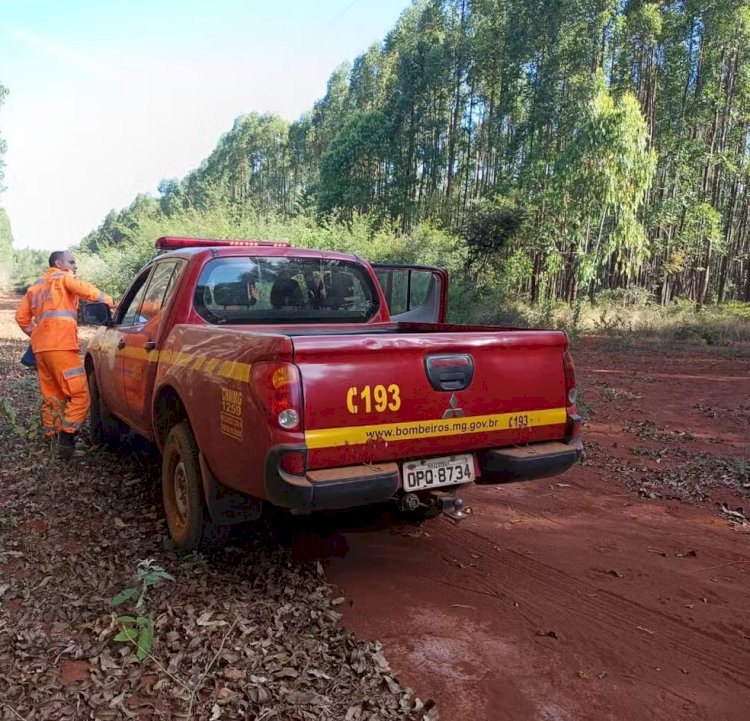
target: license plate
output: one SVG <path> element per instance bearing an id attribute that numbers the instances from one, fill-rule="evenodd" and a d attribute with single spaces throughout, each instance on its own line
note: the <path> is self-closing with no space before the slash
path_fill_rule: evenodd
<path id="1" fill-rule="evenodd" d="M 475 479 L 473 455 L 469 454 L 435 458 L 404 463 L 402 469 L 404 491 L 414 491 L 470 482 Z"/>

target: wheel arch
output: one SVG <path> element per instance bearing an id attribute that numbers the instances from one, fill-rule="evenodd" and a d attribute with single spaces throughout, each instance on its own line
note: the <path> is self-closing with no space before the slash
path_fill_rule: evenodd
<path id="1" fill-rule="evenodd" d="M 154 396 L 153 405 L 153 423 L 154 439 L 160 451 L 162 451 L 168 434 L 172 427 L 184 420 L 192 427 L 186 406 L 179 393 L 172 385 L 167 384 L 160 387 Z"/>

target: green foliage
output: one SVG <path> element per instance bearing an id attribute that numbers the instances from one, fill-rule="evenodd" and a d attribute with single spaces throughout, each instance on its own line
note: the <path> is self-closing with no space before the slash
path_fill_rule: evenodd
<path id="1" fill-rule="evenodd" d="M 165 581 L 175 581 L 174 577 L 150 558 L 139 562 L 136 571 L 137 586 L 124 588 L 111 599 L 110 604 L 116 606 L 135 601 L 134 608 L 136 612 L 142 611 L 146 603 L 148 589 L 153 587 Z M 154 635 L 154 622 L 152 618 L 141 613 L 134 615 L 121 615 L 115 618 L 115 622 L 120 630 L 113 640 L 124 643 L 133 644 L 136 648 L 136 656 L 141 661 L 145 660 L 151 652 Z"/>
<path id="2" fill-rule="evenodd" d="M 154 622 L 152 618 L 145 616 L 135 616 L 124 615 L 116 617 L 115 622 L 121 629 L 114 639 L 116 641 L 132 644 L 136 646 L 136 656 L 141 661 L 145 660 L 151 652 L 154 634 Z"/>
<path id="3" fill-rule="evenodd" d="M 682 262 L 688 261 L 699 262 L 703 250 L 707 242 L 718 243 L 721 239 L 721 213 L 708 203 L 704 202 L 693 205 L 686 209 L 685 220 L 682 226 L 682 230 L 676 237 L 674 247 L 676 252 L 681 253 Z M 675 263 L 675 255 L 673 254 L 671 262 Z"/>
<path id="4" fill-rule="evenodd" d="M 555 246 L 559 254 L 567 257 L 571 277 L 580 283 L 590 284 L 602 275 L 603 265 L 613 260 L 624 278 L 631 279 L 648 255 L 648 242 L 638 218 L 638 213 L 655 171 L 656 153 L 648 150 L 646 125 L 635 98 L 627 92 L 617 103 L 603 87 L 590 102 L 590 114 L 566 152 L 560 156 L 557 172 L 553 181 L 550 205 L 557 214 Z M 576 299 L 573 292 L 567 298 L 572 301 Z"/>
<path id="5" fill-rule="evenodd" d="M 2 417 L 14 434 L 24 437 L 25 433 L 24 429 L 20 424 L 18 420 L 18 415 L 16 410 L 8 398 L 0 398 L 0 417 Z"/>
<path id="6" fill-rule="evenodd" d="M 747 119 L 750 115 L 750 0 L 716 0 L 710 3 L 595 0 L 551 3 L 527 0 L 422 0 L 408 7 L 384 41 L 332 73 L 324 97 L 294 123 L 256 112 L 239 117 L 201 166 L 183 178 L 162 181 L 159 198 L 137 197 L 129 208 L 111 214 L 81 244 L 81 249 L 102 259 L 91 261 L 91 270 L 111 292 L 121 292 L 123 282 L 150 254 L 150 245 L 159 233 L 198 232 L 219 236 L 285 238 L 300 246 L 352 250 L 378 260 L 414 257 L 411 233 L 429 248 L 440 247 L 436 229 L 451 239 L 443 265 L 466 260 L 453 284 L 460 300 L 473 288 L 481 305 L 518 292 L 548 310 L 562 299 L 580 316 L 579 296 L 639 285 L 665 306 L 678 295 L 703 305 L 706 300 L 750 299 L 750 172 Z M 462 318 L 474 318 L 471 301 L 459 300 Z"/>
<path id="7" fill-rule="evenodd" d="M 41 276 L 48 267 L 49 252 L 45 251 L 30 249 L 13 250 L 13 261 L 10 280 L 12 286 L 19 292 L 25 292 L 28 286 Z"/>
<path id="8" fill-rule="evenodd" d="M 8 398 L 0 398 L 0 416 L 5 422 L 13 434 L 24 439 L 33 440 L 39 437 L 41 424 L 38 418 L 34 418 L 26 425 L 20 420 L 16 409 Z"/>
<path id="9" fill-rule="evenodd" d="M 502 196 L 487 198 L 476 200 L 470 205 L 464 218 L 461 235 L 468 247 L 472 258 L 478 261 L 500 257 L 500 252 L 507 248 L 516 237 L 526 217 L 526 212 L 514 202 Z"/>
<path id="10" fill-rule="evenodd" d="M 10 283 L 14 264 L 13 260 L 12 235 L 10 221 L 4 209 L 0 207 L 0 288 L 6 288 Z"/>
<path id="11" fill-rule="evenodd" d="M 136 571 L 136 575 L 137 583 L 135 587 L 129 587 L 123 589 L 111 599 L 111 605 L 118 605 L 136 599 L 135 607 L 138 611 L 144 606 L 146 599 L 148 589 L 166 580 L 173 581 L 175 580 L 173 576 L 160 566 L 156 565 L 152 559 L 146 559 L 139 562 Z"/>
<path id="12" fill-rule="evenodd" d="M 647 307 L 653 305 L 654 301 L 653 294 L 646 289 L 638 286 L 631 286 L 627 288 L 619 288 L 600 292 L 596 297 L 593 305 L 598 306 L 627 307 Z"/>
<path id="13" fill-rule="evenodd" d="M 383 187 L 389 182 L 385 164 L 387 156 L 388 140 L 385 116 L 381 111 L 373 110 L 359 113 L 347 119 L 321 158 L 320 175 L 319 209 L 326 213 L 338 208 L 346 211 L 349 215 L 353 212 L 368 213 L 386 191 Z"/>

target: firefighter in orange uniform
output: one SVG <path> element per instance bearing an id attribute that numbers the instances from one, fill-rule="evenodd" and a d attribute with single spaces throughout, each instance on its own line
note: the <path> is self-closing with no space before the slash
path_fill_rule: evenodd
<path id="1" fill-rule="evenodd" d="M 23 332 L 30 336 L 32 349 L 36 357 L 39 385 L 43 400 L 42 416 L 45 435 L 52 436 L 56 434 L 59 442 L 58 451 L 61 458 L 70 458 L 74 455 L 75 437 L 89 410 L 90 402 L 86 376 L 79 350 L 77 331 L 77 312 L 79 299 L 103 302 L 114 308 L 114 300 L 91 284 L 75 278 L 77 264 L 72 254 L 66 251 L 56 251 L 49 256 L 49 268 L 42 277 L 29 287 L 16 313 L 16 320 Z"/>

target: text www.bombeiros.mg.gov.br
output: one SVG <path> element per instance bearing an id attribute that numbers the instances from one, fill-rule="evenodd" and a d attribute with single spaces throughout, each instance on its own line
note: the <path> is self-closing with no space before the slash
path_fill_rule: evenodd
<path id="1" fill-rule="evenodd" d="M 403 427 L 393 427 L 366 431 L 368 440 L 396 439 L 401 438 L 427 436 L 446 433 L 471 433 L 494 430 L 498 428 L 500 424 L 498 420 L 492 419 L 481 419 L 447 423 L 443 422 L 425 423 Z"/>

